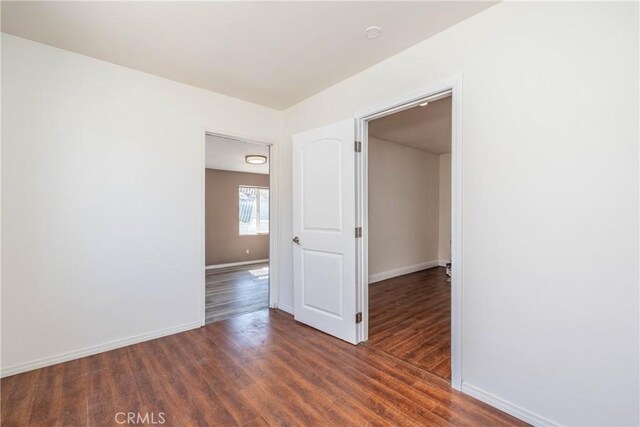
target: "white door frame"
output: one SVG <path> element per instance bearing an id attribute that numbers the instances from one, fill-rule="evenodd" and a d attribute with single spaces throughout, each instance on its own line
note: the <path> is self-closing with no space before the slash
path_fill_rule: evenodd
<path id="1" fill-rule="evenodd" d="M 358 311 L 362 313 L 362 320 L 357 329 L 358 342 L 366 341 L 368 337 L 368 186 L 368 121 L 382 117 L 414 107 L 426 101 L 439 99 L 450 93 L 452 97 L 452 228 L 451 240 L 452 258 L 451 354 L 452 387 L 460 391 L 462 380 L 462 366 L 461 347 L 462 325 L 461 299 L 462 293 L 462 241 L 461 237 L 462 197 L 462 76 L 459 75 L 448 80 L 414 90 L 407 94 L 378 104 L 356 114 L 356 135 L 362 146 L 361 156 L 356 156 L 356 223 L 363 227 L 362 239 L 357 239 L 357 251 L 356 255 L 357 265 L 357 293 L 356 298 Z"/>
<path id="2" fill-rule="evenodd" d="M 237 141 L 269 146 L 269 194 L 270 198 L 269 215 L 269 307 L 276 308 L 279 300 L 280 285 L 279 274 L 280 256 L 279 249 L 280 235 L 279 184 L 278 173 L 279 145 L 276 141 L 224 131 L 204 128 L 202 133 L 201 164 L 201 238 L 201 267 L 202 271 L 201 290 L 201 325 L 204 326 L 206 318 L 205 307 L 206 278 L 205 235 L 205 169 L 206 135 L 217 136 Z"/>

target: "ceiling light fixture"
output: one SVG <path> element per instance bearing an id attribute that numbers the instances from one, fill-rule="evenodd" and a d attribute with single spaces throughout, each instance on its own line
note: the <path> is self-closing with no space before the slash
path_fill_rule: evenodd
<path id="1" fill-rule="evenodd" d="M 428 105 L 429 103 L 430 102 L 426 102 L 419 104 L 420 107 L 424 107 Z"/>
<path id="2" fill-rule="evenodd" d="M 379 37 L 382 33 L 382 29 L 380 27 L 376 26 L 371 26 L 366 29 L 364 33 L 367 38 L 372 39 Z"/>
<path id="3" fill-rule="evenodd" d="M 246 155 L 245 158 L 246 163 L 256 165 L 265 164 L 267 161 L 267 157 L 262 155 Z"/>

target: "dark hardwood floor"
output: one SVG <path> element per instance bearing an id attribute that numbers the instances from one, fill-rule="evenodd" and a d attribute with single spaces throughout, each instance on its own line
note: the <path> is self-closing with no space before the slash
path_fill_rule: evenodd
<path id="1" fill-rule="evenodd" d="M 205 312 L 206 323 L 213 322 L 248 313 L 268 308 L 269 294 L 269 267 L 267 263 L 207 270 L 206 277 Z"/>
<path id="2" fill-rule="evenodd" d="M 369 345 L 447 380 L 451 379 L 450 337 L 451 333 L 450 323 L 451 287 L 443 267 L 433 268 L 371 284 L 369 288 Z"/>
<path id="3" fill-rule="evenodd" d="M 453 390 L 446 381 L 367 345 L 353 346 L 298 323 L 289 315 L 277 310 L 264 310 L 210 324 L 205 327 L 10 377 L 0 380 L 1 425 L 6 426 L 99 426 L 118 425 L 114 418 L 119 411 L 154 415 L 157 422 L 161 415 L 167 426 L 233 426 L 238 425 L 269 426 L 429 426 L 433 425 L 488 426 L 525 425 L 519 421 L 487 405 Z"/>

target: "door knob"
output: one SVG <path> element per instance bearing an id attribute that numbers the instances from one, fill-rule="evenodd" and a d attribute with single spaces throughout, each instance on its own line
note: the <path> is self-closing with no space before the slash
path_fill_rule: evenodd
<path id="1" fill-rule="evenodd" d="M 299 245 L 300 245 L 300 242 L 298 236 L 296 236 L 291 240 L 295 243 Z"/>

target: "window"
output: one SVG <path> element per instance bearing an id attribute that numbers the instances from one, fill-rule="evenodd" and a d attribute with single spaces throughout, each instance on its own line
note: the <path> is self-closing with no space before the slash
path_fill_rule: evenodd
<path id="1" fill-rule="evenodd" d="M 269 233 L 269 189 L 260 187 L 239 186 L 239 235 L 256 235 Z"/>

